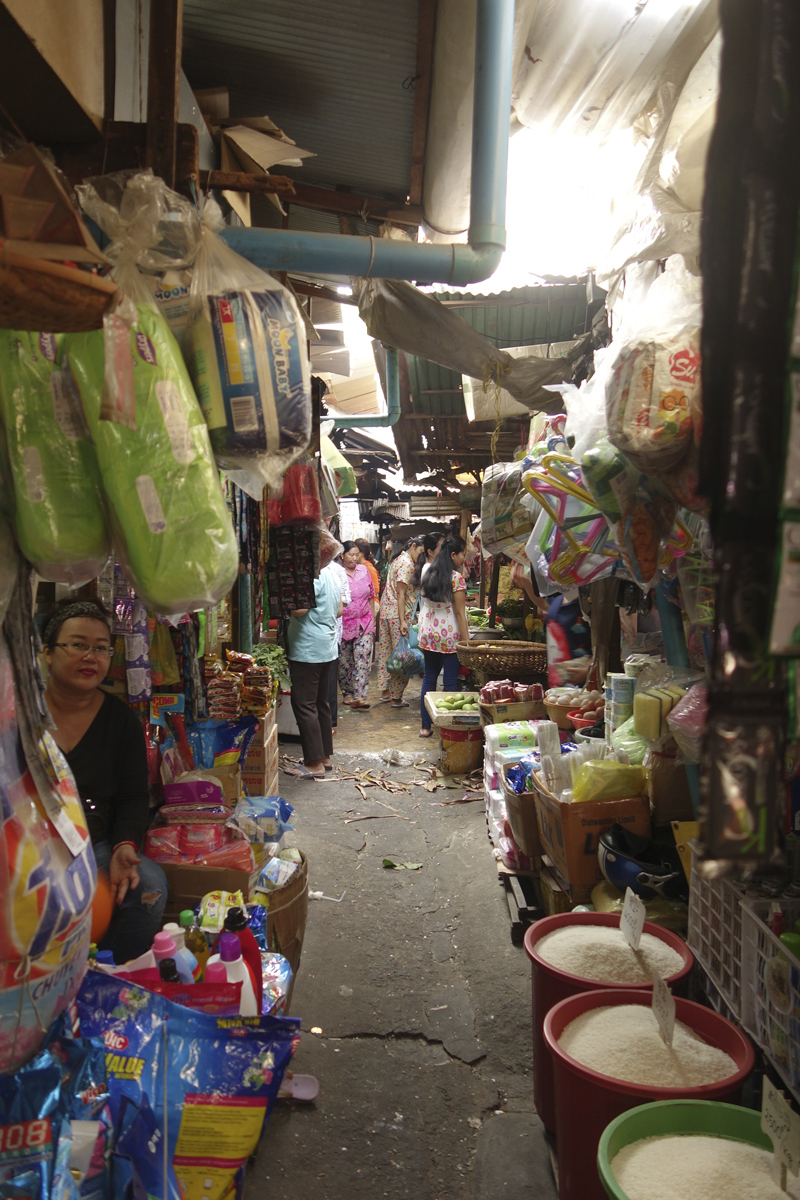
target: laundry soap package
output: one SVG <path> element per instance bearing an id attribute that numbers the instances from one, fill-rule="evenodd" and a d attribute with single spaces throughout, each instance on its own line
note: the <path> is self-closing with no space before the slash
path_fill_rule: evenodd
<path id="1" fill-rule="evenodd" d="M 128 1103 L 140 1104 L 145 1096 L 153 1110 L 155 1128 L 166 1141 L 165 1152 L 158 1160 L 169 1176 L 147 1190 L 156 1196 L 173 1195 L 175 1178 L 182 1200 L 228 1200 L 233 1197 L 235 1175 L 255 1149 L 299 1038 L 300 1019 L 276 1017 L 223 1017 L 189 1010 L 141 987 L 95 971 L 88 972 L 76 1001 L 82 1036 L 101 1037 L 105 1043 L 111 1107 L 117 1121 Z"/>
<path id="2" fill-rule="evenodd" d="M 197 393 L 209 430 L 218 465 L 257 500 L 262 497 L 264 485 L 278 486 L 287 469 L 308 446 L 311 424 L 310 373 L 306 345 L 306 329 L 293 295 L 276 280 L 235 253 L 216 234 L 223 226 L 220 210 L 214 201 L 207 201 L 203 215 L 203 237 L 195 263 L 190 292 L 186 352 Z"/>
<path id="3" fill-rule="evenodd" d="M 238 571 L 237 548 L 201 412 L 179 348 L 163 317 L 146 303 L 134 304 L 128 297 L 106 321 L 105 331 L 65 336 L 65 349 L 95 446 L 111 520 L 114 543 L 130 581 L 143 601 L 157 613 L 176 614 L 216 604 L 231 587 Z"/>
<path id="4" fill-rule="evenodd" d="M 59 355 L 63 336 L 46 333 L 0 331 L 0 416 L 5 429 L 6 450 L 13 488 L 14 525 L 20 548 L 42 578 L 75 587 L 100 574 L 111 551 L 102 504 L 97 463 L 78 397 Z"/>

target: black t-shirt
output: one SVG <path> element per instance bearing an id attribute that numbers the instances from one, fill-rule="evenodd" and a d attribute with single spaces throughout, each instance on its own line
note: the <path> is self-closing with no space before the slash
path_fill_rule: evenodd
<path id="1" fill-rule="evenodd" d="M 148 767 L 145 742 L 141 721 L 128 706 L 116 698 L 106 694 L 102 705 L 85 734 L 72 750 L 65 756 L 74 775 L 82 802 L 92 843 L 108 842 L 113 846 L 125 841 L 133 842 L 138 849 L 144 837 L 149 819 Z"/>

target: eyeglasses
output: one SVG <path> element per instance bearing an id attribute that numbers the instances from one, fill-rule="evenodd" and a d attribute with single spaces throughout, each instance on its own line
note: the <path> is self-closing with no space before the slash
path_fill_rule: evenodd
<path id="1" fill-rule="evenodd" d="M 107 644 L 89 645 L 77 642 L 60 642 L 53 645 L 65 649 L 70 656 L 86 656 L 90 653 L 99 658 L 112 656 L 112 647 Z"/>

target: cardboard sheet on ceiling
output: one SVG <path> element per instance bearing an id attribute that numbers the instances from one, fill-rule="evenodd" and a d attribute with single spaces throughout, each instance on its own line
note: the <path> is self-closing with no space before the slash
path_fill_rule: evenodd
<path id="1" fill-rule="evenodd" d="M 492 345 L 464 320 L 432 297 L 421 292 L 409 283 L 391 280 L 369 280 L 362 291 L 359 301 L 359 311 L 371 336 L 388 345 L 479 380 L 489 377 L 498 380 L 511 396 L 531 411 L 555 412 L 564 410 L 561 395 L 544 390 L 545 386 L 572 380 L 572 366 L 569 358 L 516 358 Z"/>
<path id="2" fill-rule="evenodd" d="M 302 166 L 303 159 L 314 156 L 313 152 L 298 147 L 267 117 L 232 118 L 223 123 L 221 131 L 221 170 L 243 172 L 259 175 L 268 175 L 271 167 L 279 165 L 288 166 Z M 224 191 L 223 195 L 246 226 L 251 226 L 250 197 L 248 193 Z M 277 196 L 269 196 L 271 200 L 283 215 L 283 209 Z"/>

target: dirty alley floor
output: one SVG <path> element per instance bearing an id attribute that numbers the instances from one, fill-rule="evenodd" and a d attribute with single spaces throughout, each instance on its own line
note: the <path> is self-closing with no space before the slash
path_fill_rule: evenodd
<path id="1" fill-rule="evenodd" d="M 488 843 L 482 803 L 440 804 L 463 796 L 463 788 L 429 792 L 418 785 L 396 796 L 370 788 L 366 803 L 350 781 L 300 781 L 281 773 L 281 790 L 296 808 L 294 841 L 309 857 L 309 887 L 343 902 L 311 901 L 302 959 L 291 1010 L 302 1018 L 302 1041 L 292 1068 L 319 1078 L 320 1094 L 314 1105 L 277 1103 L 247 1182 L 247 1200 L 297 1200 L 312 1196 L 335 1200 L 413 1197 L 418 1200 L 555 1200 L 556 1194 L 541 1125 L 532 1107 L 530 970 L 523 948 L 511 945 L 507 910 Z M 376 753 L 393 747 L 429 761 L 438 760 L 440 739 L 419 740 L 419 680 L 408 686 L 409 708 L 397 711 L 378 703 L 373 679 L 368 714 L 341 709 L 333 764 L 352 769 L 385 768 Z M 423 864 L 419 870 L 389 870 L 381 865 L 384 858 Z M 406 782 L 419 776 L 418 770 L 388 766 L 391 778 Z M 299 742 L 282 740 L 281 753 L 299 754 Z"/>

